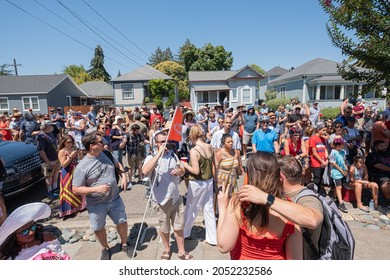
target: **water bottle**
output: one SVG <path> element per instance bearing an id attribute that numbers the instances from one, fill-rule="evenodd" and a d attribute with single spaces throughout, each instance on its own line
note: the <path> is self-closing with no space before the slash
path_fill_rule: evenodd
<path id="1" fill-rule="evenodd" d="M 369 210 L 372 211 L 374 210 L 374 203 L 372 198 L 369 203 Z"/>

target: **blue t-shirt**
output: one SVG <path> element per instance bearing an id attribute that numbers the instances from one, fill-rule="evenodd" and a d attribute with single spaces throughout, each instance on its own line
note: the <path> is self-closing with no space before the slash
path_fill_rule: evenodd
<path id="1" fill-rule="evenodd" d="M 336 163 L 342 170 L 347 171 L 347 168 L 345 162 L 345 151 L 343 150 L 338 151 L 334 149 L 332 149 L 332 150 L 329 157 L 329 161 L 332 165 L 332 163 Z M 331 165 L 331 177 L 334 179 L 340 179 L 344 177 L 344 175 L 336 168 Z"/>
<path id="2" fill-rule="evenodd" d="M 256 145 L 256 150 L 259 151 L 275 153 L 274 146 L 274 142 L 278 139 L 277 135 L 274 130 L 268 129 L 265 132 L 261 129 L 259 129 L 254 132 L 252 139 L 252 143 Z"/>
<path id="3" fill-rule="evenodd" d="M 244 114 L 245 125 L 244 126 L 244 131 L 246 131 L 248 133 L 252 133 L 256 130 L 258 119 L 258 117 L 256 113 L 252 114 Z"/>

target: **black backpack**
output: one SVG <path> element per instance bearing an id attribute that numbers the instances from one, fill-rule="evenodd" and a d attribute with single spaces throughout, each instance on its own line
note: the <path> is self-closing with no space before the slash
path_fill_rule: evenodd
<path id="1" fill-rule="evenodd" d="M 333 200 L 326 198 L 318 193 L 318 187 L 313 183 L 311 183 L 299 193 L 295 199 L 295 203 L 301 198 L 305 196 L 313 196 L 321 201 L 323 208 L 323 220 L 321 232 L 318 244 L 319 251 L 317 250 L 312 241 L 309 234 L 304 227 L 302 229 L 302 233 L 305 240 L 309 245 L 313 253 L 314 259 L 323 260 L 352 260 L 354 256 L 355 241 L 351 231 L 347 223 L 342 218 L 337 206 Z"/>

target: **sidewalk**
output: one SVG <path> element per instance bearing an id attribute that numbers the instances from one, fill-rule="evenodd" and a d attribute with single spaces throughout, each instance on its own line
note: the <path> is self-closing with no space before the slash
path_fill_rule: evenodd
<path id="1" fill-rule="evenodd" d="M 376 211 L 365 213 L 358 209 L 353 207 L 351 203 L 346 203 L 349 213 L 342 216 L 350 226 L 356 240 L 355 259 L 390 259 L 390 219 L 385 215 L 390 209 L 382 208 L 383 213 Z M 149 206 L 146 196 L 146 187 L 137 183 L 131 191 L 122 192 L 121 196 L 125 204 L 129 226 L 129 242 L 134 245 L 137 239 L 140 226 L 146 207 L 145 221 L 146 225 L 143 229 L 138 243 L 136 260 L 159 260 L 163 250 L 163 246 L 158 235 L 158 223 L 153 209 Z M 60 238 L 63 242 L 63 247 L 74 260 L 100 260 L 101 246 L 95 241 L 94 234 L 89 229 L 89 214 L 85 211 L 76 217 L 64 221 L 55 217 L 46 222 L 61 230 L 62 234 Z M 203 242 L 205 233 L 205 229 L 203 221 L 203 213 L 199 213 L 192 230 L 193 240 L 185 240 L 185 248 L 193 255 L 195 260 L 230 260 L 230 254 L 220 254 L 216 246 L 211 246 Z M 116 233 L 115 226 L 109 218 L 107 218 L 108 237 L 114 240 L 109 243 L 114 252 L 112 260 L 127 260 L 128 258 L 123 252 L 119 252 L 119 239 Z M 177 259 L 177 248 L 172 235 L 171 242 L 172 260 Z M 182 195 L 187 191 L 183 181 L 179 188 Z"/>

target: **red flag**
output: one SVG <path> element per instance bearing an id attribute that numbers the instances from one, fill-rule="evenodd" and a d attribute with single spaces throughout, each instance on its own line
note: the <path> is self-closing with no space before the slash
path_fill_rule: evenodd
<path id="1" fill-rule="evenodd" d="M 182 141 L 182 132 L 183 114 L 178 107 L 176 109 L 173 118 L 171 126 L 169 132 L 168 136 L 168 140 L 172 140 L 180 142 Z"/>

